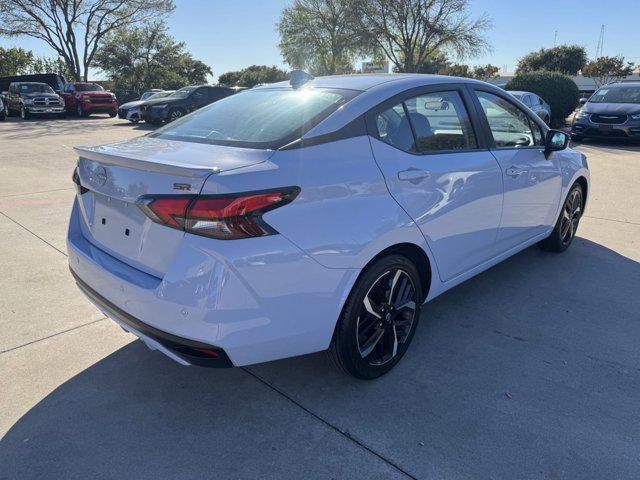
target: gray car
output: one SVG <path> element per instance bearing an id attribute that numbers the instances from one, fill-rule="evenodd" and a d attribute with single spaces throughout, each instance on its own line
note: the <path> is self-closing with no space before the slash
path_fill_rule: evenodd
<path id="1" fill-rule="evenodd" d="M 509 93 L 519 100 L 533 111 L 547 124 L 549 124 L 551 117 L 551 107 L 544 100 L 535 93 L 524 91 L 509 91 Z"/>
<path id="2" fill-rule="evenodd" d="M 616 138 L 640 141 L 640 82 L 619 82 L 606 85 L 597 90 L 574 116 L 571 132 L 573 140 L 579 141 L 586 137 L 599 138 Z"/>

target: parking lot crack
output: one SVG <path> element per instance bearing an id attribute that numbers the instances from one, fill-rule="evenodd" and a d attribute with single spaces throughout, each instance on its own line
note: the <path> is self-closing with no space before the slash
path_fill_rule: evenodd
<path id="1" fill-rule="evenodd" d="M 67 254 L 34 232 L 28 228 L 1 211 L 0 210 L 0 214 L 9 220 L 25 230 L 46 244 L 52 248 L 66 257 L 68 256 Z"/>
<path id="2" fill-rule="evenodd" d="M 0 351 L 0 355 L 37 343 L 75 330 L 106 320 L 107 319 L 106 315 L 100 318 L 80 325 L 78 325 L 70 328 L 29 342 L 4 350 Z"/>
<path id="3" fill-rule="evenodd" d="M 377 457 L 385 463 L 405 476 L 410 479 L 417 480 L 416 476 L 408 472 L 399 465 L 382 454 L 374 450 L 348 432 L 341 429 L 308 408 L 297 401 L 289 395 L 258 375 L 254 373 L 244 366 L 239 368 L 267 387 L 286 399 L 312 417 L 369 453 Z"/>

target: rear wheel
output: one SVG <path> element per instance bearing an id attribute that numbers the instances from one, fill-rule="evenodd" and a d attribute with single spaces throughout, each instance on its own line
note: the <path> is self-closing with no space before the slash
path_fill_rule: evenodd
<path id="1" fill-rule="evenodd" d="M 174 108 L 169 111 L 168 117 L 168 121 L 171 122 L 180 118 L 184 115 L 184 111 L 182 109 L 178 108 Z"/>
<path id="2" fill-rule="evenodd" d="M 117 113 L 116 111 L 112 111 L 110 112 L 109 113 L 109 117 L 112 118 L 116 117 Z"/>
<path id="3" fill-rule="evenodd" d="M 365 270 L 354 286 L 339 318 L 328 353 L 329 357 L 338 368 L 360 379 L 373 379 L 385 374 L 397 364 L 405 353 L 412 339 L 419 320 L 421 306 L 423 299 L 423 287 L 418 270 L 414 264 L 404 256 L 392 254 L 379 259 Z"/>
<path id="4" fill-rule="evenodd" d="M 560 253 L 565 251 L 571 244 L 576 234 L 580 219 L 583 213 L 584 205 L 584 201 L 582 187 L 578 184 L 574 184 L 569 193 L 566 199 L 559 217 L 553 231 L 550 236 L 538 244 L 543 250 Z"/>

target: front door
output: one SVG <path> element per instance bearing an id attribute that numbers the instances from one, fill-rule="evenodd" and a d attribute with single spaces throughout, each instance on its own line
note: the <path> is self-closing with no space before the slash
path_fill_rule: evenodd
<path id="1" fill-rule="evenodd" d="M 547 231 L 554 223 L 560 200 L 562 179 L 558 156 L 552 154 L 547 158 L 544 149 L 544 140 L 545 130 L 542 126 L 540 120 L 530 115 L 520 108 L 507 97 L 481 90 L 476 90 L 478 101 L 486 120 L 486 124 L 494 141 L 491 151 L 501 166 L 504 184 L 504 198 L 503 213 L 497 247 L 501 253 Z"/>
<path id="2" fill-rule="evenodd" d="M 375 159 L 383 172 L 390 192 L 396 200 L 413 219 L 422 231 L 436 260 L 441 280 L 447 281 L 490 259 L 493 255 L 501 216 L 503 191 L 501 171 L 495 158 L 481 143 L 482 139 L 475 134 L 469 115 L 470 96 L 462 86 L 448 85 L 440 90 L 436 87 L 427 87 L 395 97 L 374 110 L 368 117 L 372 147 Z"/>

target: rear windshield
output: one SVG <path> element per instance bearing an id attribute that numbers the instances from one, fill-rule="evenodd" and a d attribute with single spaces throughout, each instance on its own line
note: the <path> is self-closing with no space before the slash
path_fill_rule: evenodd
<path id="1" fill-rule="evenodd" d="M 627 86 L 623 87 L 604 87 L 600 89 L 590 98 L 589 102 L 598 103 L 640 103 L 640 86 Z"/>
<path id="2" fill-rule="evenodd" d="M 49 85 L 45 84 L 33 83 L 26 83 L 24 84 L 19 84 L 18 88 L 20 93 L 54 93 L 53 89 Z"/>
<path id="3" fill-rule="evenodd" d="M 150 136 L 167 139 L 251 148 L 261 148 L 276 149 L 298 138 L 342 105 L 357 95 L 359 91 L 336 89 L 306 89 L 296 90 L 284 89 L 263 89 L 247 90 L 220 100 L 158 130 Z"/>
<path id="4" fill-rule="evenodd" d="M 172 97 L 181 98 L 185 98 L 192 92 L 198 88 L 197 86 L 191 86 L 187 87 L 184 87 L 176 91 L 171 95 Z"/>
<path id="5" fill-rule="evenodd" d="M 103 87 L 97 84 L 91 83 L 87 84 L 75 84 L 75 87 L 76 91 L 80 92 L 89 91 L 104 91 Z"/>

